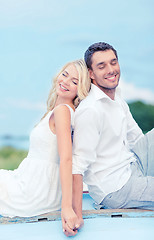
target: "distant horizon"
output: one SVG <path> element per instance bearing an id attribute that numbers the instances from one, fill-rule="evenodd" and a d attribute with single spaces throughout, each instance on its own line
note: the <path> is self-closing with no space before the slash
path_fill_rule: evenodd
<path id="1" fill-rule="evenodd" d="M 25 141 L 29 140 L 29 134 L 16 134 L 18 135 L 14 134 L 12 134 L 5 132 L 7 133 L 0 134 L 0 141 L 3 140 L 7 140 L 5 141 L 10 140 L 14 140 L 21 141 L 19 140 Z M 131 100 L 127 102 L 129 104 L 127 105 L 132 104 L 138 102 L 140 102 L 146 105 L 149 105 L 154 107 L 154 104 L 150 104 L 145 102 L 141 100 L 137 100 L 133 101 L 135 100 Z M 0 146 L 1 148 L 1 143 Z"/>

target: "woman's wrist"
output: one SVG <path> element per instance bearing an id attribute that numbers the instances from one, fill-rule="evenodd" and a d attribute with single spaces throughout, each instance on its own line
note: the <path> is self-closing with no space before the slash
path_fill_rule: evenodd
<path id="1" fill-rule="evenodd" d="M 61 205 L 61 209 L 70 209 L 71 208 L 72 210 L 72 204 L 66 203 L 68 204 L 62 203 Z"/>

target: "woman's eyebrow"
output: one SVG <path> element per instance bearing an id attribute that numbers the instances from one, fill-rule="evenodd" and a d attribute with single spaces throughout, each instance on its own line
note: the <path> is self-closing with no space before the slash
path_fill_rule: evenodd
<path id="1" fill-rule="evenodd" d="M 68 76 L 69 74 L 65 69 L 64 71 Z"/>
<path id="2" fill-rule="evenodd" d="M 79 79 L 74 77 L 71 78 L 78 81 L 79 81 Z M 64 71 L 68 76 L 69 74 L 65 69 Z"/>
<path id="3" fill-rule="evenodd" d="M 71 79 L 74 79 L 78 81 L 79 81 L 79 79 L 74 77 Z"/>

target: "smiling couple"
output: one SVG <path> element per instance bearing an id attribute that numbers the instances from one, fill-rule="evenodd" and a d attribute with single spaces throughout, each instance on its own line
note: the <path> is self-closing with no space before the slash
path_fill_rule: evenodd
<path id="1" fill-rule="evenodd" d="M 90 46 L 85 53 L 85 60 L 76 60 L 65 65 L 53 80 L 53 85 L 50 91 L 47 103 L 47 111 L 41 120 L 34 128 L 30 136 L 30 148 L 27 156 L 21 163 L 17 169 L 13 171 L 0 169 L 0 215 L 15 217 L 13 216 L 29 217 L 61 209 L 61 215 L 64 235 L 68 236 L 72 236 L 77 234 L 79 228 L 83 226 L 82 211 L 82 203 L 83 181 L 88 185 L 89 192 L 95 202 L 96 208 L 138 208 L 154 210 L 154 166 L 154 129 L 144 135 L 130 113 L 127 103 L 121 98 L 120 93 L 117 88 L 120 77 L 120 69 L 116 50 L 110 45 L 103 42 L 99 42 Z M 73 144 L 72 143 L 72 134 L 73 130 Z"/>

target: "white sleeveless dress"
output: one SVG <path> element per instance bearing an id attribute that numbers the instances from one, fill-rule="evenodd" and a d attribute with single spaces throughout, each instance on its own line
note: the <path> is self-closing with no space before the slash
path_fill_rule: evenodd
<path id="1" fill-rule="evenodd" d="M 0 215 L 5 216 L 13 217 L 14 216 L 27 217 L 39 215 L 45 213 L 52 211 L 59 210 L 61 206 L 61 188 L 59 172 L 59 167 L 60 161 L 58 153 L 57 143 L 57 139 L 50 129 L 49 124 L 49 119 L 53 111 L 52 109 L 46 116 L 32 131 L 30 137 L 30 146 L 29 151 L 27 156 L 21 163 L 17 169 L 13 171 L 9 170 L 0 170 Z M 69 105 L 65 105 L 70 109 L 71 117 L 71 127 L 73 130 L 74 115 L 74 111 Z"/>

